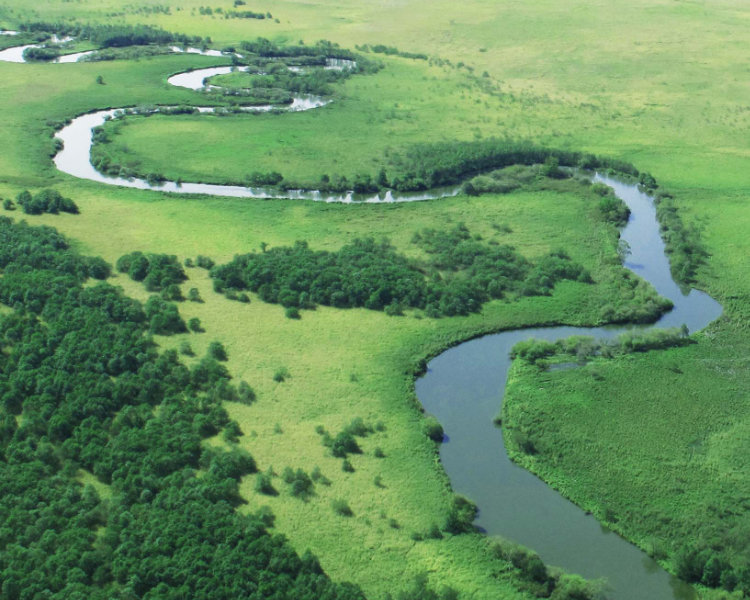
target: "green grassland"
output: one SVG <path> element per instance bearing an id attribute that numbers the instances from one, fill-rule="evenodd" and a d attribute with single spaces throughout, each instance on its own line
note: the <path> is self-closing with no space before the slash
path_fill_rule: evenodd
<path id="1" fill-rule="evenodd" d="M 670 555 L 679 536 L 708 540 L 747 536 L 748 432 L 747 318 L 750 299 L 747 116 L 747 12 L 739 0 L 705 4 L 686 2 L 488 2 L 408 2 L 383 7 L 365 2 L 284 2 L 248 8 L 271 11 L 280 22 L 200 16 L 193 0 L 164 16 L 114 2 L 79 4 L 53 1 L 33 6 L 14 0 L 0 8 L 0 18 L 7 27 L 24 18 L 65 18 L 74 10 L 83 19 L 144 20 L 181 33 L 208 35 L 219 45 L 263 35 L 281 41 L 330 39 L 345 46 L 383 43 L 468 65 L 475 70 L 391 58 L 379 74 L 352 78 L 338 88 L 335 104 L 305 114 L 232 117 L 149 117 L 124 126 L 114 144 L 166 174 L 205 180 L 244 176 L 248 171 L 274 169 L 291 178 L 317 179 L 321 173 L 372 171 L 385 151 L 408 142 L 506 135 L 624 158 L 653 173 L 662 184 L 675 191 L 683 219 L 700 228 L 711 258 L 698 274 L 701 286 L 725 304 L 725 316 L 691 347 L 614 359 L 578 370 L 542 374 L 517 364 L 505 405 L 510 417 L 533 425 L 550 443 L 528 465 L 577 501 L 642 545 Z M 255 405 L 230 407 L 246 435 L 241 439 L 262 468 L 319 468 L 332 481 L 307 503 L 290 496 L 280 478 L 274 480 L 278 497 L 258 495 L 252 478 L 242 484 L 249 510 L 268 503 L 277 516 L 276 526 L 300 552 L 310 547 L 335 579 L 355 581 L 376 598 L 419 571 L 459 589 L 469 597 L 519 597 L 506 564 L 489 557 L 482 536 L 467 535 L 417 542 L 410 535 L 446 518 L 450 493 L 433 444 L 419 431 L 420 413 L 413 397 L 413 367 L 418 360 L 477 333 L 536 323 L 594 323 L 615 293 L 612 234 L 577 195 L 550 192 L 454 199 L 398 206 L 338 206 L 293 202 L 184 197 L 103 187 L 57 174 L 49 161 L 51 121 L 99 108 L 158 103 L 206 103 L 200 94 L 167 86 L 165 77 L 179 70 L 228 62 L 196 56 L 168 56 L 128 62 L 64 65 L 0 65 L 0 102 L 6 118 L 0 124 L 0 194 L 11 197 L 26 187 L 53 185 L 77 201 L 82 215 L 28 218 L 58 227 L 84 250 L 112 261 L 134 249 L 187 256 L 206 254 L 220 261 L 259 247 L 308 239 L 315 248 L 334 249 L 361 235 L 387 236 L 404 252 L 415 229 L 461 222 L 490 240 L 497 233 L 490 225 L 507 223 L 514 232 L 498 235 L 531 259 L 559 245 L 592 271 L 600 286 L 560 283 L 552 297 L 490 303 L 480 315 L 450 319 L 390 318 L 372 311 L 317 308 L 296 321 L 283 318 L 283 308 L 254 300 L 247 306 L 213 294 L 206 272 L 194 268 L 185 287 L 198 287 L 206 303 L 182 303 L 184 317 L 199 316 L 207 332 L 159 339 L 163 347 L 175 347 L 187 337 L 199 356 L 214 338 L 227 345 L 231 374 L 252 383 L 260 397 Z M 352 457 L 355 473 L 344 473 L 314 432 L 319 423 L 334 433 L 357 416 L 387 427 L 362 441 L 364 455 Z M 333 498 L 346 498 L 355 515 L 347 519 L 332 512 Z M 114 280 L 135 297 L 146 298 L 143 288 L 121 276 Z M 281 366 L 292 374 L 283 384 L 271 379 Z M 376 445 L 387 457 L 373 457 Z"/>

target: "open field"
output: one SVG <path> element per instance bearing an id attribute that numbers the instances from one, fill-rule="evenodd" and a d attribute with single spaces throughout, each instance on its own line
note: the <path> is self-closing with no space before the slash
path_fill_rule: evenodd
<path id="1" fill-rule="evenodd" d="M 211 37 L 218 47 L 259 36 L 290 42 L 329 39 L 345 46 L 381 43 L 451 61 L 452 66 L 371 55 L 387 65 L 379 74 L 354 77 L 337 87 L 334 104 L 303 114 L 226 117 L 184 116 L 130 119 L 111 143 L 113 152 L 169 177 L 206 181 L 241 180 L 248 172 L 277 170 L 291 179 L 314 183 L 322 173 L 375 173 L 384 152 L 414 142 L 508 136 L 623 158 L 650 172 L 676 195 L 681 216 L 700 230 L 711 257 L 699 272 L 699 285 L 724 304 L 726 314 L 690 347 L 600 361 L 582 369 L 544 373 L 519 363 L 513 371 L 505 408 L 513 423 L 533 427 L 543 441 L 539 455 L 521 461 L 579 503 L 672 566 L 683 539 L 730 548 L 739 567 L 750 562 L 747 461 L 750 456 L 747 318 L 750 314 L 748 127 L 750 96 L 745 51 L 750 42 L 745 4 L 735 0 L 706 4 L 687 2 L 489 2 L 394 2 L 385 7 L 367 2 L 278 2 L 247 7 L 271 12 L 280 22 L 199 15 L 200 2 L 190 0 L 164 14 L 116 2 L 70 4 L 53 0 L 28 8 L 28 2 L 9 0 L 0 10 L 0 22 L 10 28 L 23 19 L 111 19 L 153 23 L 173 31 Z M 416 542 L 411 536 L 445 520 L 451 495 L 433 443 L 420 431 L 421 415 L 412 393 L 414 364 L 447 346 L 480 333 L 540 323 L 596 324 L 606 303 L 617 302 L 613 231 L 597 220 L 585 200 L 569 193 L 530 192 L 389 206 L 340 206 L 295 202 L 185 197 L 104 187 L 57 174 L 50 160 L 50 124 L 93 109 L 148 104 L 205 104 L 200 94 L 168 86 L 165 78 L 187 68 L 229 63 L 226 59 L 181 55 L 131 61 L 66 65 L 1 64 L 0 195 L 13 198 L 20 190 L 52 185 L 78 202 L 81 215 L 26 217 L 31 224 L 50 223 L 75 241 L 78 250 L 112 261 L 132 250 L 171 253 L 182 259 L 204 253 L 221 263 L 239 253 L 306 240 L 316 249 L 335 249 L 359 236 L 389 237 L 399 250 L 415 253 L 409 242 L 415 230 L 464 222 L 474 234 L 512 244 L 529 259 L 561 246 L 593 272 L 598 286 L 561 282 L 552 296 L 488 304 L 480 315 L 438 320 L 322 307 L 287 320 L 280 305 L 234 303 L 214 293 L 205 270 L 192 269 L 183 290 L 197 286 L 206 303 L 181 303 L 183 317 L 199 317 L 207 333 L 158 338 L 165 349 L 188 339 L 199 357 L 213 340 L 221 340 L 229 352 L 229 372 L 256 388 L 258 402 L 228 407 L 245 434 L 240 441 L 262 468 L 319 468 L 332 481 L 307 502 L 290 496 L 280 478 L 273 479 L 280 494 L 272 498 L 254 492 L 255 476 L 243 480 L 244 512 L 268 503 L 277 516 L 276 527 L 300 553 L 311 548 L 333 579 L 358 582 L 370 597 L 379 598 L 415 574 L 428 571 L 431 581 L 456 587 L 466 598 L 523 598 L 508 564 L 491 557 L 480 534 Z M 386 427 L 361 441 L 365 453 L 352 457 L 354 473 L 344 473 L 314 431 L 318 424 L 335 433 L 357 416 Z M 121 275 L 111 280 L 139 300 L 149 297 L 142 286 Z M 347 520 L 330 509 L 334 498 L 346 498 L 355 515 Z M 271 379 L 282 366 L 292 374 L 283 384 Z M 492 224 L 508 224 L 513 232 L 500 234 Z M 378 445 L 386 458 L 372 455 Z"/>

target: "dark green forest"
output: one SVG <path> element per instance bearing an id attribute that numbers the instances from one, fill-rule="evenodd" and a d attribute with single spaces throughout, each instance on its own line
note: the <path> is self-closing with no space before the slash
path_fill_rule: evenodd
<path id="1" fill-rule="evenodd" d="M 230 450 L 206 449 L 201 442 L 231 424 L 221 402 L 239 398 L 224 365 L 207 355 L 191 369 L 180 363 L 175 351 L 159 353 L 149 333 L 148 309 L 105 282 L 90 284 L 90 277 L 107 278 L 109 267 L 75 252 L 55 229 L 16 224 L 4 216 L 0 220 L 0 302 L 8 307 L 0 317 L 0 573 L 3 599 L 267 598 L 312 599 L 360 599 L 362 594 L 355 586 L 332 584 L 312 555 L 298 556 L 283 537 L 268 532 L 268 517 L 238 515 L 238 479 L 257 470 L 253 457 L 230 442 Z M 97 478 L 106 494 L 79 482 L 85 471 Z"/>
<path id="2" fill-rule="evenodd" d="M 427 257 L 423 262 L 410 259 L 396 251 L 387 240 L 358 239 L 334 252 L 312 250 L 306 242 L 297 242 L 293 247 L 279 247 L 235 257 L 229 264 L 214 267 L 211 271 L 216 291 L 225 292 L 232 298 L 240 289 L 256 292 L 262 300 L 296 308 L 313 308 L 318 304 L 342 308 L 364 307 L 397 315 L 407 308 L 424 309 L 426 314 L 433 317 L 463 315 L 479 312 L 483 302 L 512 295 L 550 295 L 556 282 L 565 279 L 591 283 L 591 275 L 563 251 L 552 252 L 534 264 L 523 257 L 510 246 L 484 241 L 461 224 L 448 231 L 425 230 L 414 235 L 413 242 L 423 250 Z"/>

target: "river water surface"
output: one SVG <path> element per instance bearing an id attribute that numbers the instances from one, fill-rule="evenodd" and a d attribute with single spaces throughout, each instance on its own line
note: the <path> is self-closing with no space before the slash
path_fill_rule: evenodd
<path id="1" fill-rule="evenodd" d="M 441 459 L 454 490 L 475 501 L 480 510 L 475 524 L 490 535 L 501 535 L 535 550 L 545 562 L 592 579 L 606 578 L 611 598 L 618 600 L 689 600 L 697 597 L 692 587 L 670 575 L 642 551 L 605 527 L 528 471 L 511 462 L 506 453 L 501 430 L 492 423 L 501 406 L 510 360 L 510 350 L 517 342 L 531 338 L 555 340 L 574 335 L 587 335 L 609 339 L 625 331 L 625 327 L 548 327 L 509 331 L 472 340 L 448 350 L 428 363 L 428 373 L 416 383 L 417 394 L 423 406 L 443 424 L 446 436 L 440 451 Z M 598 176 L 597 180 L 611 186 L 631 209 L 631 218 L 621 234 L 632 250 L 624 265 L 651 283 L 659 293 L 673 301 L 675 307 L 653 326 L 660 327 L 687 325 L 691 332 L 701 329 L 720 316 L 722 307 L 707 294 L 693 289 L 686 296 L 672 279 L 652 200 L 633 185 Z"/>

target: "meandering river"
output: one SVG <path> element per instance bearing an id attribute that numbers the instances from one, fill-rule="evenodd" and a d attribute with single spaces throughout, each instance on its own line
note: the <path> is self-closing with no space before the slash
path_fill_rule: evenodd
<path id="1" fill-rule="evenodd" d="M 480 508 L 476 524 L 490 535 L 499 534 L 536 550 L 544 561 L 590 578 L 607 578 L 612 598 L 619 600 L 693 600 L 696 596 L 692 587 L 670 575 L 638 548 L 614 534 L 532 474 L 511 462 L 505 451 L 501 431 L 492 421 L 500 409 L 513 345 L 528 338 L 555 340 L 573 335 L 587 335 L 611 339 L 627 328 L 619 327 L 584 328 L 563 326 L 508 331 L 466 342 L 447 351 L 430 362 L 427 374 L 416 382 L 417 395 L 427 411 L 436 416 L 444 426 L 447 438 L 441 447 L 441 460 L 455 491 L 472 499 Z M 167 182 L 154 186 L 142 179 L 110 177 L 98 172 L 91 163 L 92 130 L 110 118 L 117 118 L 123 111 L 103 110 L 78 116 L 55 134 L 64 144 L 53 160 L 59 170 L 72 176 L 104 184 L 172 193 L 205 194 L 219 196 L 299 199 L 332 202 L 399 202 L 425 200 L 459 194 L 458 187 L 415 193 L 369 195 L 329 194 L 306 190 L 284 190 L 212 184 Z M 723 308 L 707 294 L 693 289 L 685 295 L 672 279 L 652 200 L 635 186 L 596 174 L 595 179 L 612 187 L 631 209 L 631 217 L 621 236 L 631 247 L 625 266 L 651 283 L 659 293 L 675 304 L 654 326 L 663 327 L 687 325 L 691 332 L 698 331 L 720 316 Z M 209 77 L 230 72 L 232 67 L 220 66 L 170 76 L 169 83 L 198 90 L 207 87 Z M 328 103 L 322 97 L 300 96 L 282 110 L 291 112 L 321 108 Z M 23 62 L 23 46 L 0 51 L 0 60 Z M 348 61 L 328 61 L 327 69 L 351 68 L 355 64 Z M 174 50 L 222 57 L 219 51 L 174 48 Z M 280 110 L 276 105 L 244 107 L 249 112 Z M 87 53 L 78 53 L 60 57 L 57 62 L 73 62 Z M 216 111 L 211 107 L 196 107 L 202 114 Z"/>
<path id="2" fill-rule="evenodd" d="M 555 340 L 574 335 L 588 335 L 600 338 L 612 338 L 627 329 L 622 327 L 546 327 L 507 331 L 469 341 L 448 350 L 429 363 L 427 374 L 416 382 L 417 395 L 423 406 L 443 424 L 447 439 L 441 446 L 440 456 L 454 490 L 476 502 L 480 510 L 476 524 L 490 535 L 501 535 L 537 551 L 545 562 L 591 578 L 606 578 L 612 599 L 620 600 L 686 600 L 697 598 L 693 588 L 665 571 L 642 551 L 605 527 L 532 474 L 509 460 L 503 442 L 502 431 L 492 423 L 501 406 L 510 360 L 510 350 L 517 342 L 531 338 Z M 698 331 L 720 316 L 722 306 L 705 293 L 694 290 L 685 295 L 672 279 L 652 200 L 635 186 L 597 175 L 595 179 L 612 187 L 631 209 L 631 218 L 621 234 L 632 250 L 624 265 L 651 283 L 659 293 L 673 301 L 674 306 L 653 327 L 672 327 L 686 324 L 691 332 Z"/>

